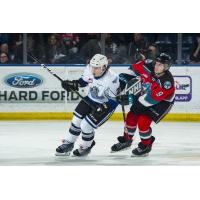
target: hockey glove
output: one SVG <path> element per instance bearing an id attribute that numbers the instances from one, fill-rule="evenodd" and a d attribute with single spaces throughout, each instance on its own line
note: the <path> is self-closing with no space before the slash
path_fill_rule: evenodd
<path id="1" fill-rule="evenodd" d="M 121 95 L 117 97 L 117 102 L 122 105 L 126 105 L 133 104 L 134 98 L 134 96 L 132 95 Z"/>
<path id="2" fill-rule="evenodd" d="M 71 80 L 65 80 L 64 82 L 63 80 L 61 84 L 64 89 L 68 91 L 66 92 L 70 92 L 72 90 L 78 91 L 79 83 L 79 81 L 78 80 L 74 80 L 70 81 Z"/>
<path id="3" fill-rule="evenodd" d="M 145 60 L 145 55 L 141 53 L 136 53 L 135 56 L 135 61 L 136 63 L 142 60 Z"/>

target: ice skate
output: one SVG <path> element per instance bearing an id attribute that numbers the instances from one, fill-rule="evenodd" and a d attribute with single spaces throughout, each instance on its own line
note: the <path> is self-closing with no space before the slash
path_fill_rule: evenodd
<path id="1" fill-rule="evenodd" d="M 91 150 L 95 144 L 95 141 L 93 141 L 90 147 L 86 148 L 83 148 L 81 145 L 80 148 L 73 151 L 73 156 L 82 157 L 83 156 L 87 156 L 91 151 Z"/>
<path id="2" fill-rule="evenodd" d="M 138 144 L 138 147 L 132 150 L 132 154 L 131 157 L 138 157 L 136 156 L 143 157 L 148 156 L 150 151 L 151 151 L 154 140 L 155 142 L 155 138 L 153 135 L 151 138 L 152 141 L 151 144 L 146 146 L 141 142 Z"/>
<path id="3" fill-rule="evenodd" d="M 59 146 L 56 150 L 56 151 L 55 155 L 58 156 L 69 156 L 74 147 L 74 143 L 70 143 L 64 140 L 62 145 Z"/>
<path id="4" fill-rule="evenodd" d="M 130 148 L 132 144 L 132 139 L 125 139 L 125 138 L 124 136 L 120 136 L 116 139 L 118 139 L 119 143 L 114 144 L 111 148 L 111 153 L 122 151 L 130 149 Z"/>

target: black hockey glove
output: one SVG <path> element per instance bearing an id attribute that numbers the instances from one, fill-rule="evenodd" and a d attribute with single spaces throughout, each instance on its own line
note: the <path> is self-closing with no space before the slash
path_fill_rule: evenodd
<path id="1" fill-rule="evenodd" d="M 66 92 L 70 92 L 72 90 L 78 91 L 79 85 L 79 81 L 78 80 L 74 80 L 70 81 L 71 80 L 65 80 L 64 82 L 63 80 L 61 84 L 64 89 L 68 91 Z"/>
<path id="2" fill-rule="evenodd" d="M 122 105 L 126 105 L 133 104 L 134 100 L 134 96 L 132 95 L 118 95 L 120 96 L 116 96 L 118 97 L 116 98 L 118 103 Z"/>

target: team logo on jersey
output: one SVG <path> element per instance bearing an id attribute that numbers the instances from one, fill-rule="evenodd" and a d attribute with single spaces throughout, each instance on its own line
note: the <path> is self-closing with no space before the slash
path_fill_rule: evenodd
<path id="1" fill-rule="evenodd" d="M 170 89 L 172 85 L 170 81 L 166 81 L 165 83 L 164 81 L 164 88 L 166 89 Z"/>
<path id="2" fill-rule="evenodd" d="M 98 95 L 100 90 L 99 89 L 98 87 L 94 86 L 91 88 L 90 89 L 91 96 L 95 99 L 99 99 L 98 100 L 104 99 L 104 96 L 100 96 Z"/>

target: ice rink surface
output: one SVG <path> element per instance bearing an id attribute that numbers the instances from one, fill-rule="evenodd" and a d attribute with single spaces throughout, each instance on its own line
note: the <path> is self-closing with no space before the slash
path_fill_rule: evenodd
<path id="1" fill-rule="evenodd" d="M 98 129 L 95 136 L 96 145 L 94 147 L 88 157 L 79 158 L 73 157 L 59 157 L 54 155 L 56 147 L 61 144 L 61 140 L 64 139 L 70 125 L 70 121 L 0 121 L 0 166 L 21 166 L 28 165 L 33 166 L 37 165 L 44 166 L 92 166 L 97 165 L 116 166 L 144 166 L 171 165 L 175 166 L 186 165 L 200 165 L 200 123 L 188 123 L 162 122 L 156 125 L 153 124 L 153 134 L 156 138 L 156 139 L 151 152 L 148 157 L 131 157 L 131 152 L 134 147 L 136 147 L 139 140 L 138 131 L 136 134 L 136 138 L 133 143 L 132 148 L 126 151 L 115 153 L 110 153 L 110 147 L 117 142 L 116 137 L 123 133 L 123 122 L 108 122 Z M 79 147 L 80 140 L 78 140 L 75 147 Z"/>

